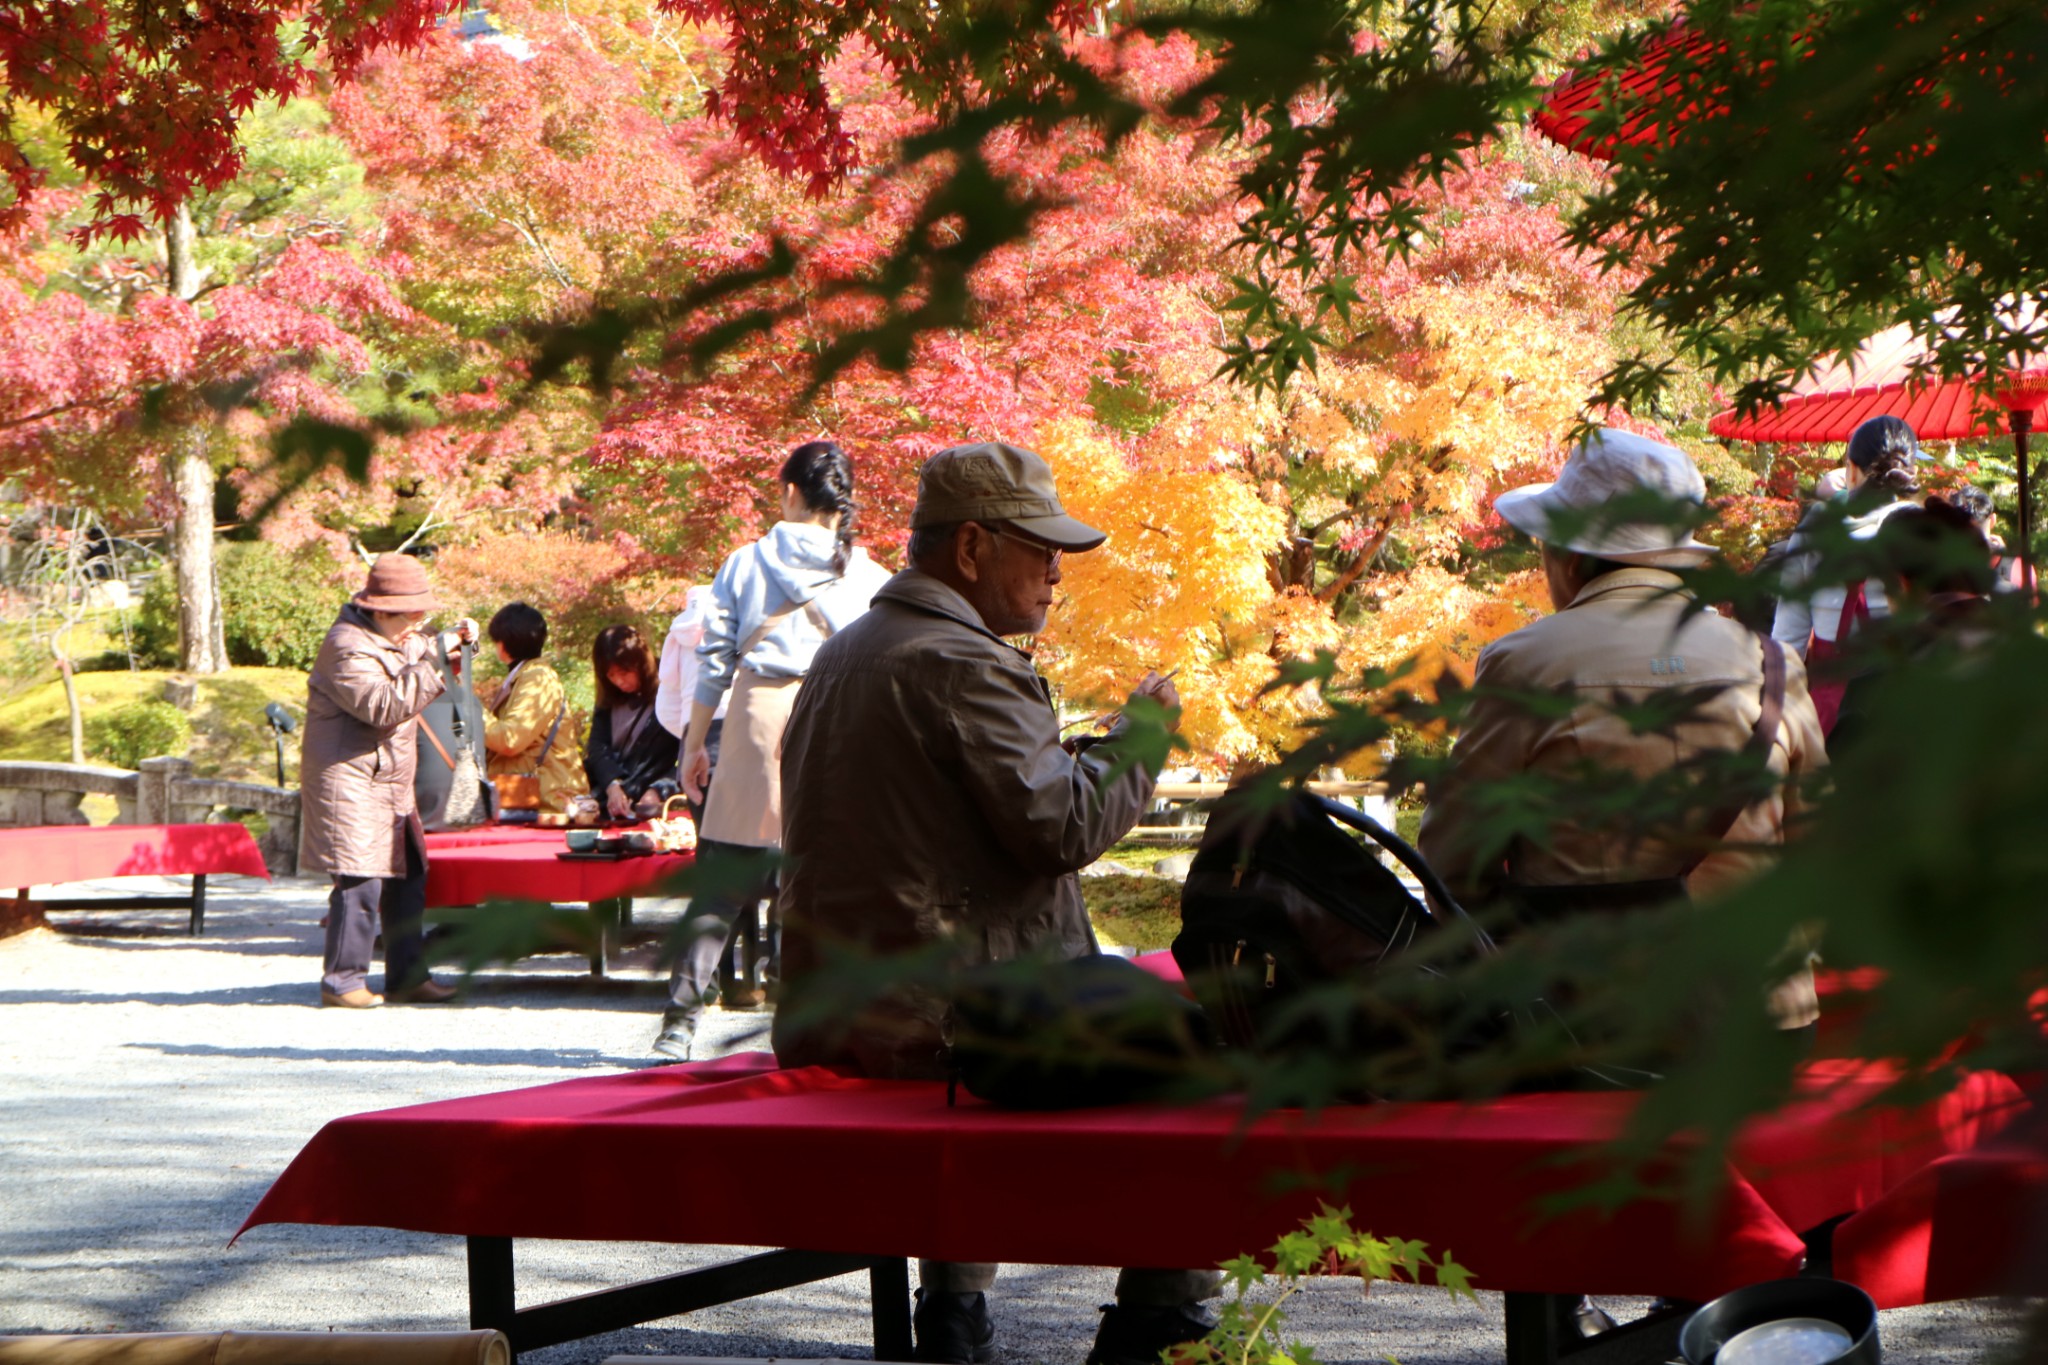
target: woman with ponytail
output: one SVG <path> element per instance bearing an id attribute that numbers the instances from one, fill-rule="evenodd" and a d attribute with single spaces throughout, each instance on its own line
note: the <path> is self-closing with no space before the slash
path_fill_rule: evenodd
<path id="1" fill-rule="evenodd" d="M 1883 580 L 1877 576 L 1846 583 L 1816 581 L 1820 556 L 1809 541 L 1810 530 L 1802 529 L 1793 540 L 1771 635 L 1808 661 L 1810 691 L 1825 734 L 1832 730 L 1849 677 L 1838 659 L 1849 637 L 1862 621 L 1886 617 L 1891 612 Z M 1917 505 L 1916 461 L 1924 459 L 1911 426 L 1895 416 L 1879 416 L 1860 424 L 1850 436 L 1842 468 L 1843 527 L 1852 541 L 1872 541 L 1888 518 Z"/>
<path id="2" fill-rule="evenodd" d="M 670 1002 L 654 1051 L 676 1060 L 687 1060 L 698 1020 L 717 992 L 717 966 L 728 950 L 732 926 L 744 907 L 773 892 L 774 865 L 781 843 L 780 741 L 802 680 L 823 641 L 863 614 L 889 574 L 855 544 L 857 509 L 851 460 L 831 441 L 812 441 L 794 449 L 779 472 L 782 519 L 766 536 L 729 556 L 712 582 L 710 607 L 698 651 L 700 669 L 679 765 L 684 792 L 705 803 L 699 842 L 698 888 L 684 930 L 685 946 L 671 977 Z M 715 783 L 706 745 L 713 715 L 730 692 Z"/>

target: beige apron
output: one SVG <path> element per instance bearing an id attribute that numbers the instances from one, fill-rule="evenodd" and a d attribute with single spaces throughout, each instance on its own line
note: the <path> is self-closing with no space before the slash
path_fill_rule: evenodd
<path id="1" fill-rule="evenodd" d="M 767 678 L 742 665 L 736 667 L 717 762 L 699 829 L 700 838 L 747 847 L 779 846 L 782 840 L 780 763 L 782 740 L 802 681 L 801 677 Z M 738 652 L 741 659 L 797 608 L 793 605 L 767 618 Z M 827 639 L 834 631 L 815 604 L 806 604 L 803 611 Z"/>

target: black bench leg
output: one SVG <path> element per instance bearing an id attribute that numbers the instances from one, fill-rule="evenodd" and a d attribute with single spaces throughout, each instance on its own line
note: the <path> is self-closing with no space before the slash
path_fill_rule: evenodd
<path id="1" fill-rule="evenodd" d="M 1555 1365 L 1559 1358 L 1558 1309 L 1552 1294 L 1509 1292 L 1504 1295 L 1506 1319 L 1505 1328 L 1507 1365 Z"/>
<path id="2" fill-rule="evenodd" d="M 470 1304 L 470 1325 L 473 1330 L 494 1328 L 512 1337 L 515 1319 L 513 1243 L 510 1237 L 469 1236 L 467 1240 L 467 1251 Z"/>
<path id="3" fill-rule="evenodd" d="M 869 1269 L 874 1355 L 876 1361 L 906 1362 L 912 1359 L 912 1328 L 909 1299 L 908 1262 L 902 1258 L 891 1258 L 874 1263 Z"/>
<path id="4" fill-rule="evenodd" d="M 203 933 L 206 898 L 206 873 L 193 874 L 188 928 L 190 936 L 198 936 Z"/>

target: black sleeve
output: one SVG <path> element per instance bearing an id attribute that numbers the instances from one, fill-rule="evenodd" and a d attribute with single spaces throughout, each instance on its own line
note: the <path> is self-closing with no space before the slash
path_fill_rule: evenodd
<path id="1" fill-rule="evenodd" d="M 612 782 L 625 776 L 626 766 L 612 744 L 611 712 L 609 707 L 594 709 L 586 743 L 584 766 L 592 794 L 600 798 Z"/>
<path id="2" fill-rule="evenodd" d="M 680 747 L 680 740 L 650 716 L 643 725 L 630 753 L 625 756 L 627 769 L 622 781 L 629 798 L 636 800 L 657 781 L 676 779 Z"/>

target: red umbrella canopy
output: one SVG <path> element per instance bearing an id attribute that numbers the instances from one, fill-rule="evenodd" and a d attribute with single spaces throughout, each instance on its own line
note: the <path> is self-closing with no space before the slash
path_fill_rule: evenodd
<path id="1" fill-rule="evenodd" d="M 2010 427 L 2009 413 L 2033 413 L 2048 401 L 2048 358 L 2038 357 L 2004 375 L 1996 393 L 1983 394 L 1976 379 L 1941 379 L 1925 374 L 1931 352 L 1904 324 L 1875 335 L 1851 353 L 1833 360 L 1796 384 L 1781 405 L 1744 416 L 1733 408 L 1710 419 L 1709 431 L 1725 439 L 1748 441 L 1843 441 L 1867 418 L 1892 415 L 1905 420 L 1921 439 L 1955 439 L 2001 433 Z M 2012 313 L 2011 322 L 2024 326 L 2034 311 L 2024 306 Z"/>
<path id="2" fill-rule="evenodd" d="M 1579 68 L 1556 79 L 1530 119 L 1536 130 L 1567 149 L 1597 160 L 1613 160 L 1619 145 L 1646 146 L 1669 137 L 1673 128 L 1699 113 L 1697 101 L 1685 99 L 1678 74 L 1715 50 L 1714 42 L 1680 24 L 1646 44 L 1637 63 L 1610 80 L 1609 73 L 1600 69 Z M 1623 113 L 1619 134 L 1594 134 L 1590 126 L 1594 117 L 1609 106 Z"/>

